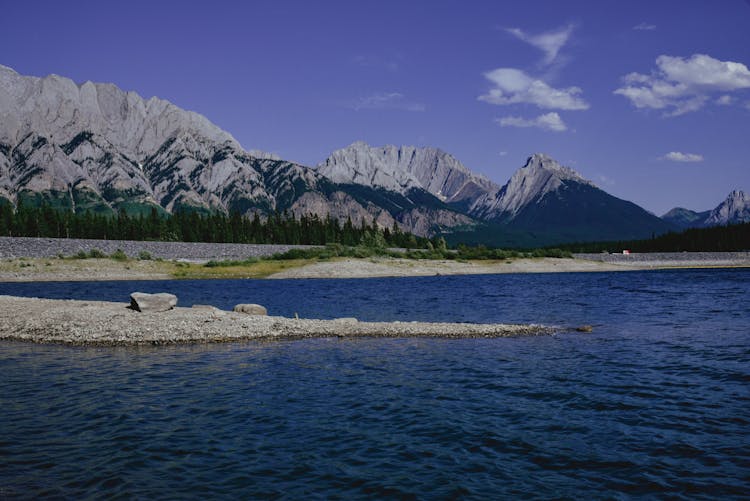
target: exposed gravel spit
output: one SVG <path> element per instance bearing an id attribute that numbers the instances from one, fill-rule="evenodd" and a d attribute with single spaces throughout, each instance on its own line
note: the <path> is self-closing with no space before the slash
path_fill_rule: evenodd
<path id="1" fill-rule="evenodd" d="M 548 335 L 560 330 L 553 327 L 538 325 L 397 322 L 360 322 L 354 319 L 321 320 L 249 315 L 206 308 L 180 308 L 158 313 L 140 313 L 130 309 L 126 303 L 68 300 L 56 300 L 0 296 L 0 340 L 10 340 L 77 345 L 157 345 L 181 343 L 209 343 L 220 342 L 290 340 L 307 338 L 416 337 L 466 338 Z"/>

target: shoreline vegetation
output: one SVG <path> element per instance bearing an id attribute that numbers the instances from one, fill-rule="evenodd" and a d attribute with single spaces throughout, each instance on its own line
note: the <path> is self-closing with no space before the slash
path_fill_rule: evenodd
<path id="1" fill-rule="evenodd" d="M 607 253 L 573 255 L 556 249 L 523 252 L 481 248 L 450 249 L 442 245 L 420 250 L 388 249 L 381 245 L 363 246 L 288 247 L 228 244 L 171 243 L 85 240 L 14 238 L 0 238 L 0 282 L 23 281 L 70 281 L 264 278 L 272 279 L 389 277 L 470 274 L 616 271 L 692 267 L 750 267 L 750 252 L 714 253 L 611 254 Z M 147 345 L 283 340 L 311 338 L 431 337 L 456 338 L 548 335 L 568 330 L 591 331 L 589 326 L 572 328 L 532 325 L 403 322 L 360 322 L 354 318 L 327 320 L 288 318 L 230 312 L 207 306 L 144 313 L 136 312 L 125 303 L 27 298 L 0 295 L 0 340 L 81 345 Z M 61 249 L 79 248 L 67 257 Z"/>
<path id="2" fill-rule="evenodd" d="M 0 281 L 77 281 L 256 278 L 351 278 L 472 274 L 619 271 L 672 268 L 750 267 L 750 252 L 719 253 L 575 254 L 557 249 L 539 249 L 527 252 L 479 247 L 463 247 L 448 249 L 444 244 L 423 249 L 387 249 L 378 241 L 374 245 L 345 246 L 338 244 L 323 246 L 290 246 L 122 241 L 16 238 L 0 237 Z"/>
<path id="3" fill-rule="evenodd" d="M 128 303 L 96 301 L 61 300 L 0 296 L 0 340 L 55 344 L 112 346 L 119 345 L 165 345 L 181 343 L 219 343 L 223 342 L 295 340 L 309 338 L 365 338 L 388 337 L 473 338 L 548 335 L 565 330 L 577 330 L 542 325 L 405 322 L 361 322 L 353 318 L 325 320 L 290 318 L 224 311 L 208 306 L 185 308 L 178 307 L 160 312 L 140 313 L 128 307 Z M 583 328 L 578 328 L 578 332 L 590 332 Z"/>

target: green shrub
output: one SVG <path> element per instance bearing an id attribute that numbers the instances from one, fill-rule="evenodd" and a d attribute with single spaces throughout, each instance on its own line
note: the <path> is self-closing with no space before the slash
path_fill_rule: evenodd
<path id="1" fill-rule="evenodd" d="M 144 250 L 139 252 L 138 257 L 139 260 L 152 260 L 153 258 L 151 254 L 147 251 Z"/>
<path id="2" fill-rule="evenodd" d="M 212 268 L 217 267 L 247 266 L 248 265 L 254 264 L 260 261 L 260 259 L 256 257 L 250 257 L 243 260 L 211 260 L 204 264 L 204 267 Z M 175 263 L 179 266 L 181 263 Z"/>
<path id="3" fill-rule="evenodd" d="M 128 259 L 128 256 L 120 249 L 116 249 L 109 257 L 114 260 L 119 261 L 124 261 Z"/>
<path id="4" fill-rule="evenodd" d="M 91 258 L 105 258 L 107 257 L 105 253 L 100 250 L 96 248 L 92 248 L 86 257 Z"/>

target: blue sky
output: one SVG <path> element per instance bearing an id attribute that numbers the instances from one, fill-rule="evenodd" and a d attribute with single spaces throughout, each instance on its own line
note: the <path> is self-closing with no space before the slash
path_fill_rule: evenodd
<path id="1" fill-rule="evenodd" d="M 320 162 L 332 151 L 360 139 L 374 145 L 407 144 L 436 146 L 454 155 L 468 167 L 502 184 L 533 152 L 545 152 L 582 173 L 604 189 L 660 215 L 676 205 L 702 211 L 716 206 L 732 189 L 750 189 L 750 0 L 600 1 L 272 1 L 214 2 L 4 2 L 0 49 L 0 62 L 23 74 L 39 76 L 56 73 L 78 81 L 110 82 L 146 97 L 157 96 L 204 115 L 236 137 L 245 148 L 270 151 L 308 166 Z"/>

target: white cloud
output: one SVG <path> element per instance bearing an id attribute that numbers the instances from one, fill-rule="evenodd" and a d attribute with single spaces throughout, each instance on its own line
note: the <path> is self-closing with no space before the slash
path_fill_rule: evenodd
<path id="1" fill-rule="evenodd" d="M 519 39 L 541 50 L 545 55 L 543 61 L 544 64 L 550 64 L 556 59 L 561 48 L 566 44 L 572 33 L 573 29 L 572 24 L 558 29 L 546 32 L 535 35 L 531 35 L 518 28 L 506 28 L 505 31 L 513 35 Z"/>
<path id="2" fill-rule="evenodd" d="M 729 105 L 733 104 L 735 100 L 732 96 L 728 95 L 725 94 L 716 99 L 715 103 L 719 105 Z"/>
<path id="3" fill-rule="evenodd" d="M 481 96 L 477 99 L 493 104 L 504 105 L 523 103 L 533 104 L 543 109 L 577 110 L 584 110 L 589 108 L 589 104 L 578 96 L 582 91 L 577 87 L 558 89 L 551 87 L 542 80 L 532 78 L 522 71 L 514 68 L 498 68 L 483 75 L 495 85 L 487 94 Z"/>
<path id="4" fill-rule="evenodd" d="M 346 106 L 356 111 L 365 110 L 381 110 L 386 109 L 407 111 L 416 112 L 425 112 L 427 107 L 423 104 L 410 101 L 402 94 L 397 92 L 389 93 L 378 93 L 362 97 Z"/>
<path id="5" fill-rule="evenodd" d="M 705 158 L 700 154 L 677 152 L 672 151 L 668 153 L 662 157 L 663 159 L 676 162 L 702 162 Z"/>
<path id="6" fill-rule="evenodd" d="M 675 116 L 701 109 L 709 99 L 710 94 L 720 92 L 729 92 L 750 87 L 750 71 L 744 64 L 730 61 L 722 61 L 703 54 L 695 54 L 688 59 L 663 55 L 656 58 L 657 69 L 649 75 L 638 73 L 631 73 L 623 77 L 624 86 L 617 89 L 613 93 L 627 97 L 636 108 L 664 109 L 667 116 Z M 728 104 L 727 99 L 732 97 L 725 94 L 719 98 L 719 104 Z"/>
<path id="7" fill-rule="evenodd" d="M 508 152 L 506 151 L 500 151 L 499 154 L 499 156 L 503 156 L 501 157 L 507 156 Z"/>
<path id="8" fill-rule="evenodd" d="M 529 127 L 534 127 L 559 132 L 567 131 L 567 127 L 557 112 L 551 112 L 539 116 L 534 119 L 527 119 L 520 117 L 516 117 L 510 116 L 501 118 L 495 120 L 503 127 L 520 127 L 524 128 Z"/>
<path id="9" fill-rule="evenodd" d="M 656 26 L 652 24 L 649 24 L 645 22 L 642 22 L 632 28 L 633 30 L 644 31 L 651 31 L 656 30 Z"/>

